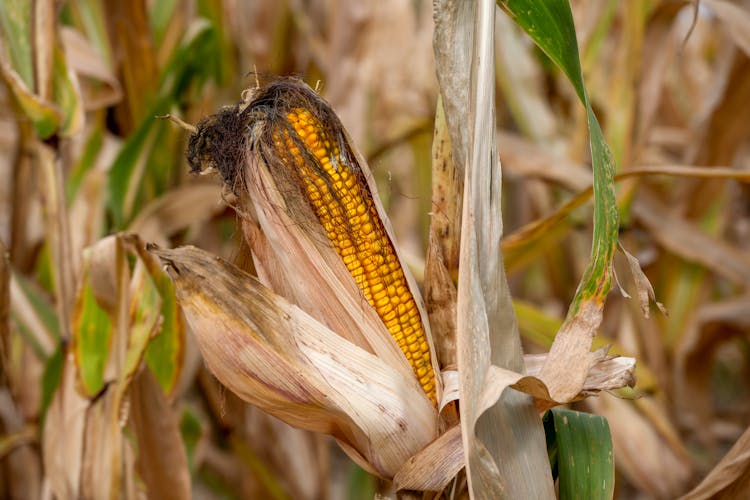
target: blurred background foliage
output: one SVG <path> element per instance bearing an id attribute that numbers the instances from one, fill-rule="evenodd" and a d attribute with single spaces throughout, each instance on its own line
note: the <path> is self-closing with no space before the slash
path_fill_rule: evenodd
<path id="1" fill-rule="evenodd" d="M 133 237 L 103 237 L 123 231 L 166 246 L 193 244 L 233 260 L 241 254 L 235 213 L 224 204 L 217 179 L 189 176 L 184 158 L 185 132 L 155 116 L 173 113 L 192 123 L 237 100 L 243 89 L 273 75 L 297 75 L 321 90 L 368 159 L 400 243 L 418 277 L 423 269 L 430 205 L 431 141 L 438 90 L 432 54 L 432 13 L 429 1 L 397 0 L 361 3 L 342 0 L 224 1 L 9 0 L 0 5 L 0 223 L 0 341 L 3 368 L 0 390 L 0 497 L 99 496 L 118 477 L 136 493 L 144 484 L 161 498 L 178 497 L 191 488 L 195 498 L 369 498 L 378 483 L 347 461 L 329 440 L 290 428 L 238 400 L 207 373 L 178 309 L 158 292 L 171 285 Z M 614 441 L 618 498 L 675 498 L 697 484 L 739 438 L 750 424 L 750 191 L 741 181 L 683 176 L 691 166 L 746 170 L 733 176 L 746 183 L 750 166 L 750 7 L 747 2 L 703 1 L 697 9 L 691 2 L 573 0 L 572 5 L 588 92 L 621 173 L 642 167 L 672 168 L 672 175 L 642 174 L 618 181 L 622 245 L 639 260 L 669 314 L 642 315 L 637 302 L 611 292 L 597 345 L 613 344 L 613 351 L 638 358 L 638 384 L 634 390 L 587 399 L 582 408 L 608 417 Z M 506 263 L 527 353 L 547 351 L 574 294 L 590 249 L 590 205 L 567 210 L 536 233 L 520 232 L 525 225 L 551 215 L 591 183 L 585 113 L 568 81 L 508 18 L 498 13 L 496 29 L 497 131 L 504 176 Z M 625 257 L 618 257 L 616 269 L 622 289 L 636 295 Z M 128 338 L 116 334 L 126 321 L 130 325 Z"/>

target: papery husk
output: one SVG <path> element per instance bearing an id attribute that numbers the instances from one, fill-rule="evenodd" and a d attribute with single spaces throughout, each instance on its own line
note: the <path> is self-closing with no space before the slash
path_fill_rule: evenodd
<path id="1" fill-rule="evenodd" d="M 257 279 L 226 262 L 194 247 L 184 247 L 176 250 L 151 249 L 166 263 L 175 284 L 177 297 L 196 336 L 206 363 L 221 382 L 243 399 L 296 427 L 332 435 L 358 464 L 380 477 L 391 478 L 406 460 L 434 439 L 437 434 L 437 413 L 413 377 L 404 377 L 403 373 L 333 332 L 308 314 L 262 285 Z"/>

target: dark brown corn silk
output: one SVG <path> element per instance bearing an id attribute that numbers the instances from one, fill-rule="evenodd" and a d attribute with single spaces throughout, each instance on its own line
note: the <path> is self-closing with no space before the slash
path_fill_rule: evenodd
<path id="1" fill-rule="evenodd" d="M 275 174 L 280 174 L 303 195 L 333 246 L 367 301 L 375 310 L 409 362 L 425 393 L 436 403 L 435 377 L 430 357 L 430 349 L 415 300 L 411 293 L 393 245 L 380 218 L 363 172 L 348 142 L 341 123 L 328 104 L 303 82 L 285 78 L 255 90 L 249 103 L 226 108 L 199 123 L 197 132 L 191 137 L 188 149 L 188 159 L 194 172 L 213 166 L 220 172 L 226 183 L 234 189 L 241 188 L 241 174 L 244 156 L 248 150 L 256 152 Z"/>

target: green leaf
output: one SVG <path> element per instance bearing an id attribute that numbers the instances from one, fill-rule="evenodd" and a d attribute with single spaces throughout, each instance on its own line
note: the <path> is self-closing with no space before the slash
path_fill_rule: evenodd
<path id="1" fill-rule="evenodd" d="M 48 299 L 44 292 L 33 282 L 18 273 L 14 273 L 13 279 L 18 285 L 21 296 L 14 300 L 26 302 L 30 307 L 27 314 L 21 315 L 15 307 L 12 311 L 12 319 L 20 335 L 28 344 L 40 360 L 45 360 L 50 354 L 50 348 L 44 347 L 60 340 L 60 327 L 57 313 L 54 306 Z"/>
<path id="2" fill-rule="evenodd" d="M 583 300 L 591 300 L 601 305 L 611 285 L 611 263 L 617 247 L 619 219 L 614 188 L 615 164 L 585 90 L 572 14 L 567 0 L 498 0 L 498 5 L 508 13 L 513 19 L 569 78 L 579 98 L 586 108 L 594 179 L 594 228 L 591 260 L 585 272 L 571 306 L 570 314 L 575 313 Z"/>
<path id="3" fill-rule="evenodd" d="M 72 202 L 87 172 L 93 167 L 97 157 L 101 150 L 104 143 L 104 129 L 101 127 L 92 127 L 91 132 L 85 141 L 80 158 L 68 175 L 66 185 L 66 198 L 69 204 Z"/>
<path id="4" fill-rule="evenodd" d="M 9 89 L 20 112 L 24 114 L 31 122 L 37 135 L 43 139 L 48 138 L 58 130 L 62 119 L 60 113 L 52 104 L 45 101 L 33 93 L 17 73 L 7 65 L 7 63 L 0 56 L 0 77 Z"/>
<path id="5" fill-rule="evenodd" d="M 74 82 L 75 77 L 69 69 L 67 63 L 65 55 L 59 45 L 55 45 L 53 55 L 53 94 L 55 103 L 59 108 L 63 116 L 60 133 L 64 136 L 69 136 L 80 130 L 83 125 L 84 115 L 81 99 L 77 86 Z"/>
<path id="6" fill-rule="evenodd" d="M 40 421 L 44 422 L 47 410 L 57 389 L 60 385 L 62 379 L 64 358 L 65 349 L 62 343 L 59 343 L 57 348 L 51 356 L 46 361 L 41 381 L 41 387 Z"/>
<path id="7" fill-rule="evenodd" d="M 544 415 L 542 419 L 545 434 L 546 446 L 551 468 L 553 480 L 557 479 L 559 474 L 558 465 L 558 456 L 559 452 L 553 414 L 551 410 L 548 410 Z"/>
<path id="8" fill-rule="evenodd" d="M 125 367 L 123 375 L 124 380 L 130 380 L 137 369 L 155 330 L 156 330 L 161 308 L 161 299 L 158 291 L 152 280 L 139 261 L 134 274 L 132 285 L 133 292 L 130 310 L 130 332 L 125 359 Z"/>
<path id="9" fill-rule="evenodd" d="M 145 354 L 146 363 L 153 372 L 157 380 L 166 394 L 170 394 L 174 388 L 182 367 L 182 357 L 184 346 L 184 321 L 179 313 L 173 289 L 169 291 L 162 291 L 162 305 L 161 312 L 163 320 L 160 334 L 153 338 L 149 344 Z"/>
<path id="10" fill-rule="evenodd" d="M 348 477 L 348 482 L 347 486 L 348 492 L 347 498 L 354 500 L 362 500 L 374 498 L 376 493 L 374 477 L 357 465 L 352 465 Z"/>
<path id="11" fill-rule="evenodd" d="M 152 339 L 147 348 L 145 358 L 147 364 L 154 374 L 166 395 L 170 394 L 178 381 L 182 366 L 185 338 L 185 323 L 177 302 L 173 282 L 150 253 L 144 251 L 143 245 L 138 245 L 139 256 L 147 269 L 153 284 L 158 291 L 161 301 L 161 315 L 162 321 L 160 333 Z"/>
<path id="12" fill-rule="evenodd" d="M 174 15 L 178 2 L 177 0 L 161 0 L 152 4 L 150 8 L 149 17 L 149 22 L 154 40 L 154 45 L 157 47 L 161 46 Z"/>
<path id="13" fill-rule="evenodd" d="M 203 434 L 203 427 L 199 417 L 190 407 L 184 408 L 180 422 L 180 430 L 185 447 L 188 461 L 188 466 L 191 472 L 191 475 L 195 473 L 195 456 L 197 447 Z"/>
<path id="14" fill-rule="evenodd" d="M 90 397 L 95 395 L 104 387 L 104 371 L 109 355 L 113 329 L 110 318 L 106 311 L 99 306 L 95 298 L 87 269 L 86 268 L 83 286 L 78 297 L 73 316 L 73 351 L 82 387 L 85 394 Z"/>
<path id="15" fill-rule="evenodd" d="M 70 23 L 85 35 L 85 37 L 102 57 L 107 65 L 112 66 L 112 61 L 111 48 L 104 11 L 104 3 L 99 0 L 75 0 L 73 1 L 65 2 L 64 7 L 68 9 L 66 18 L 70 18 Z"/>
<path id="16" fill-rule="evenodd" d="M 0 28 L 2 32 L 2 39 L 6 47 L 7 54 L 0 54 L 0 58 L 9 57 L 12 68 L 18 75 L 27 88 L 33 88 L 34 84 L 31 33 L 31 3 L 27 0 L 9 0 L 0 2 Z"/>
<path id="17" fill-rule="evenodd" d="M 554 423 L 554 438 L 547 434 L 548 451 L 552 463 L 555 456 L 556 467 L 559 480 L 560 500 L 573 499 L 602 500 L 614 498 L 614 460 L 612 442 L 609 426 L 604 417 L 587 413 L 561 409 L 553 409 L 545 415 L 545 430 L 550 431 L 549 414 Z"/>

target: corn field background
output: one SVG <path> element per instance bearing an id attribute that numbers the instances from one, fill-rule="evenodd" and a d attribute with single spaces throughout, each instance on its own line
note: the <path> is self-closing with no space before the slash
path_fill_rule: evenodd
<path id="1" fill-rule="evenodd" d="M 223 386 L 206 367 L 193 334 L 181 314 L 159 260 L 145 252 L 145 242 L 164 248 L 194 245 L 251 271 L 237 213 L 229 205 L 227 192 L 215 176 L 190 174 L 185 154 L 188 133 L 160 116 L 172 114 L 192 124 L 241 98 L 243 90 L 275 75 L 297 75 L 326 98 L 369 164 L 405 262 L 422 284 L 431 220 L 446 215 L 433 202 L 433 170 L 440 92 L 435 65 L 433 5 L 425 1 L 298 0 L 245 2 L 234 0 L 97 1 L 11 0 L 0 6 L 0 265 L 0 498 L 371 498 L 388 486 L 355 464 L 328 437 L 292 428 L 244 401 Z M 750 137 L 750 2 L 714 0 L 700 2 L 571 0 L 571 6 L 587 94 L 615 161 L 620 251 L 614 259 L 614 280 L 593 345 L 636 360 L 637 385 L 602 393 L 569 406 L 606 417 L 614 450 L 616 499 L 677 498 L 699 487 L 685 498 L 740 498 L 750 486 Z M 524 353 L 548 352 L 588 265 L 592 243 L 591 162 L 587 113 L 568 78 L 512 19 L 496 7 L 494 35 L 495 137 L 502 168 L 503 258 Z M 646 288 L 629 255 L 636 257 L 659 302 L 645 316 L 638 298 Z M 457 281 L 458 253 L 444 256 L 453 282 Z M 115 335 L 121 321 L 128 324 L 129 336 Z"/>

